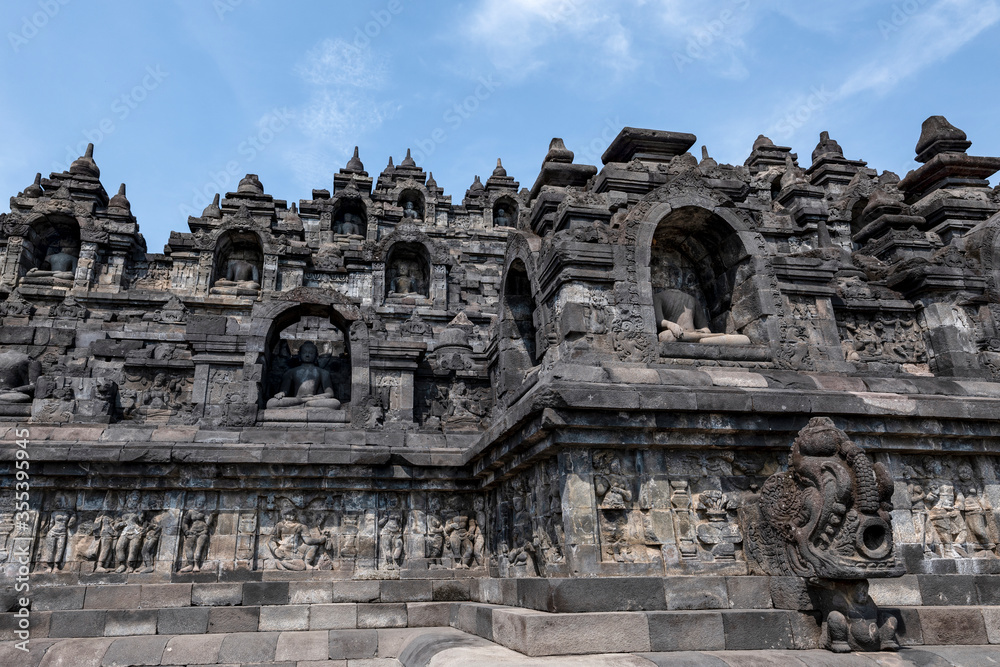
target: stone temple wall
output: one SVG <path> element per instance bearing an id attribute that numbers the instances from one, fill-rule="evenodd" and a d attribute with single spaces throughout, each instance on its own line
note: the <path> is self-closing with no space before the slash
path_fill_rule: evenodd
<path id="1" fill-rule="evenodd" d="M 761 135 L 743 166 L 692 156 L 695 135 L 625 127 L 596 166 L 576 164 L 561 140 L 553 140 L 532 188 L 523 188 L 500 166 L 455 204 L 409 156 L 372 178 L 356 155 L 326 188 L 295 204 L 272 198 L 253 174 L 172 235 L 162 253 L 149 253 L 124 190 L 109 198 L 91 152 L 14 196 L 0 223 L 0 454 L 0 562 L 12 577 L 26 549 L 38 584 L 295 579 L 498 578 L 781 574 L 758 520 L 777 479 L 804 480 L 806 467 L 790 447 L 814 416 L 844 432 L 839 451 L 864 501 L 822 500 L 824 523 L 800 544 L 912 573 L 998 574 L 1000 411 L 1000 192 L 988 185 L 1000 158 L 969 156 L 966 135 L 939 116 L 926 120 L 916 149 L 922 166 L 902 179 L 851 158 L 824 132 L 808 164 Z M 863 528 L 864 511 L 893 526 L 886 536 Z"/>

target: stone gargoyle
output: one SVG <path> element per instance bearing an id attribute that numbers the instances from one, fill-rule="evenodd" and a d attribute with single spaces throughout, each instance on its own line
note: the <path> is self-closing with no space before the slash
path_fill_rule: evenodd
<path id="1" fill-rule="evenodd" d="M 748 560 L 753 573 L 800 580 L 803 597 L 798 609 L 822 611 L 827 645 L 834 651 L 899 649 L 894 636 L 898 619 L 879 609 L 868 595 L 867 578 L 899 577 L 906 572 L 894 553 L 891 520 L 893 481 L 882 463 L 872 463 L 861 447 L 854 443 L 828 417 L 814 417 L 793 442 L 788 471 L 772 474 L 741 512 Z"/>

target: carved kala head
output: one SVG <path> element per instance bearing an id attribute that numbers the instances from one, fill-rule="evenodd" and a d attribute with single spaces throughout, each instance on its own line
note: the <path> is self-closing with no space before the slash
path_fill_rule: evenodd
<path id="1" fill-rule="evenodd" d="M 789 471 L 772 475 L 763 485 L 755 505 L 744 515 L 751 540 L 748 549 L 759 569 L 768 574 L 843 579 L 900 576 L 904 568 L 894 557 L 890 510 L 893 485 L 888 472 L 881 463 L 872 463 L 865 453 L 826 417 L 815 417 L 800 432 L 793 444 Z"/>

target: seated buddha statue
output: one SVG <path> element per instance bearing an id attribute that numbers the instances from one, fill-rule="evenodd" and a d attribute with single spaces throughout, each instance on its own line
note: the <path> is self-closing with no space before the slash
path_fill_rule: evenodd
<path id="1" fill-rule="evenodd" d="M 411 295 L 417 293 L 417 282 L 413 265 L 409 262 L 401 262 L 397 268 L 397 275 L 392 282 L 391 289 L 391 294 L 398 295 Z"/>
<path id="2" fill-rule="evenodd" d="M 21 285 L 33 285 L 64 288 L 71 288 L 74 282 L 78 259 L 78 250 L 73 242 L 69 240 L 64 240 L 59 243 L 58 252 L 47 255 L 43 264 L 49 269 L 31 268 L 21 280 Z"/>
<path id="3" fill-rule="evenodd" d="M 360 216 L 352 212 L 346 212 L 337 227 L 336 233 L 351 236 L 363 237 L 362 228 L 362 220 Z"/>
<path id="4" fill-rule="evenodd" d="M 317 346 L 311 342 L 305 342 L 301 347 L 298 354 L 300 365 L 288 370 L 283 374 L 280 391 L 274 397 L 267 401 L 266 409 L 294 408 L 303 407 L 316 408 L 339 409 L 342 403 L 335 398 L 331 373 L 317 365 L 318 353 Z"/>
<path id="5" fill-rule="evenodd" d="M 412 201 L 407 201 L 404 205 L 403 218 L 416 221 L 421 219 L 420 213 Z"/>

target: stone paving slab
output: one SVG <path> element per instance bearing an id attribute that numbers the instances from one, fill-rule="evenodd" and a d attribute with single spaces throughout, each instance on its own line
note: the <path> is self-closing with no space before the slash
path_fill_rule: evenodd
<path id="1" fill-rule="evenodd" d="M 1000 646 L 926 646 L 902 649 L 899 653 L 870 653 L 836 654 L 821 650 L 697 651 L 649 652 L 531 657 L 455 628 L 428 628 L 424 629 L 300 631 L 205 635 L 149 636 L 31 640 L 28 653 L 17 649 L 14 642 L 0 642 L 0 665 L 12 667 L 123 667 L 127 665 L 171 666 L 180 665 L 287 665 L 298 667 L 337 665 L 344 667 L 384 667 L 400 665 L 404 667 L 462 667 L 478 665 L 521 665 L 527 667 L 598 667 L 607 666 L 642 667 L 880 667 L 987 667 L 1000 665 Z"/>

